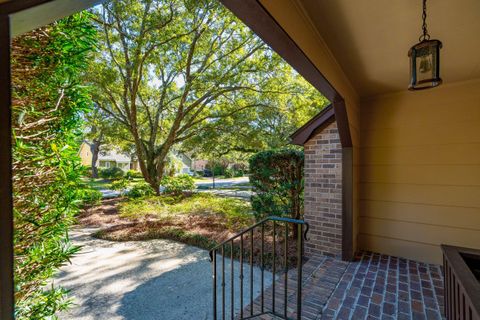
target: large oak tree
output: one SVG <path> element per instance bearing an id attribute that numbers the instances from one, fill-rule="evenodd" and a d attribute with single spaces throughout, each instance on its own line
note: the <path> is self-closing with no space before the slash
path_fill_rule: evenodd
<path id="1" fill-rule="evenodd" d="M 158 192 L 167 157 L 173 146 L 194 137 L 215 122 L 261 104 L 256 98 L 258 92 L 270 90 L 263 85 L 276 73 L 273 55 L 257 37 L 216 1 L 208 0 L 192 1 L 170 0 L 118 0 L 106 2 L 97 12 L 97 22 L 103 39 L 97 59 L 91 69 L 90 78 L 97 88 L 96 99 L 101 100 L 100 106 L 131 133 L 131 138 L 135 146 L 141 170 L 146 181 Z"/>

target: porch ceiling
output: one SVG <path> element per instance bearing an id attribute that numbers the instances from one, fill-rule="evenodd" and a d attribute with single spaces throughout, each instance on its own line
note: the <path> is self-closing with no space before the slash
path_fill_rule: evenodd
<path id="1" fill-rule="evenodd" d="M 327 0 L 323 1 L 313 0 L 291 0 L 296 2 L 310 19 L 313 26 L 324 40 L 360 96 L 365 97 L 406 89 L 409 82 L 409 64 L 407 53 L 410 47 L 417 42 L 421 31 L 421 14 L 422 4 L 420 0 Z M 446 84 L 480 77 L 480 0 L 431 0 L 427 2 L 428 10 L 427 25 L 432 38 L 441 40 L 443 44 L 441 55 L 441 76 Z"/>

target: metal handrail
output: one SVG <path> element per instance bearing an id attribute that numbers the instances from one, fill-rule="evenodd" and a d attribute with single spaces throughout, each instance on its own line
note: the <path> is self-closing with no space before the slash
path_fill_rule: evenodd
<path id="1" fill-rule="evenodd" d="M 306 235 L 308 233 L 309 229 L 309 224 L 303 220 L 294 219 L 275 216 L 270 216 L 260 221 L 238 233 L 212 248 L 209 252 L 210 257 L 210 261 L 212 261 L 212 252 L 219 249 L 220 248 L 229 242 L 230 242 L 235 239 L 253 229 L 269 221 L 275 221 L 291 223 L 297 224 L 301 224 L 306 226 L 306 229 L 304 231 L 304 240 L 307 240 Z"/>
<path id="2" fill-rule="evenodd" d="M 240 254 L 239 258 L 240 268 L 239 278 L 240 282 L 240 319 L 249 319 L 253 317 L 268 314 L 274 315 L 288 320 L 287 314 L 288 258 L 288 225 L 291 224 L 297 225 L 297 315 L 297 319 L 301 319 L 302 300 L 302 276 L 303 254 L 303 240 L 307 240 L 306 236 L 309 229 L 309 224 L 303 220 L 294 219 L 275 216 L 270 216 L 256 223 L 212 248 L 209 253 L 213 271 L 213 319 L 217 320 L 217 254 L 220 253 L 222 257 L 221 266 L 222 280 L 221 284 L 222 288 L 222 320 L 225 320 L 226 315 L 225 296 L 225 248 L 230 243 L 231 285 L 231 302 L 230 315 L 232 320 L 234 319 L 234 311 L 235 307 L 234 296 L 234 270 L 233 266 L 234 254 L 234 241 L 240 238 Z M 277 223 L 285 223 L 284 234 L 285 235 L 283 264 L 284 272 L 284 305 L 283 316 L 276 312 L 275 307 L 275 292 L 276 256 L 276 229 Z M 273 235 L 272 294 L 272 310 L 265 311 L 264 300 L 264 257 L 265 223 L 273 221 Z M 254 242 L 253 244 L 254 230 L 261 226 L 261 245 L 260 256 L 261 286 L 261 312 L 257 314 L 253 314 L 253 266 Z M 243 270 L 244 258 L 244 235 L 250 232 L 250 248 L 251 252 L 249 261 L 250 269 L 250 314 L 244 317 L 243 292 L 244 287 L 243 283 L 244 277 Z"/>

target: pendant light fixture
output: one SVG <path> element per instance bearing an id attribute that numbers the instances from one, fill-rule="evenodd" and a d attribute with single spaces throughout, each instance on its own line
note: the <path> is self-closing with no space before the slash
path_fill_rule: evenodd
<path id="1" fill-rule="evenodd" d="M 441 84 L 442 80 L 440 77 L 440 50 L 442 47 L 442 43 L 438 40 L 430 40 L 430 35 L 428 34 L 426 20 L 427 16 L 426 9 L 426 0 L 423 0 L 423 11 L 422 18 L 423 22 L 422 29 L 423 33 L 419 38 L 419 43 L 416 44 L 409 50 L 408 55 L 410 59 L 410 84 L 408 88 L 410 90 L 420 90 L 435 87 Z"/>

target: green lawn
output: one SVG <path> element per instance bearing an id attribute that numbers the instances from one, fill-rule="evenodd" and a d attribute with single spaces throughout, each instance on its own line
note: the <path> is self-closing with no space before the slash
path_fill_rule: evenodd
<path id="1" fill-rule="evenodd" d="M 251 206 L 248 201 L 232 198 L 219 197 L 214 195 L 203 193 L 199 193 L 188 196 L 155 196 L 143 199 L 126 201 L 120 204 L 119 209 L 119 213 L 120 217 L 129 219 L 154 218 L 164 221 L 178 220 L 187 217 L 195 217 L 209 218 L 207 217 L 221 218 L 224 225 L 228 229 L 236 231 L 242 228 L 247 227 L 253 222 L 253 218 Z"/>
<path id="2" fill-rule="evenodd" d="M 99 178 L 95 179 L 84 177 L 82 177 L 82 182 L 84 183 L 89 187 L 93 189 L 99 190 L 100 189 L 110 189 L 111 181 Z"/>
<path id="3" fill-rule="evenodd" d="M 112 189 L 111 186 L 112 181 L 110 180 L 105 179 L 101 178 L 94 179 L 86 177 L 83 177 L 82 180 L 87 186 L 93 189 L 99 190 L 100 189 Z M 131 187 L 136 184 L 140 182 L 143 182 L 145 180 L 142 178 L 133 178 L 133 179 L 129 181 L 127 187 Z"/>

